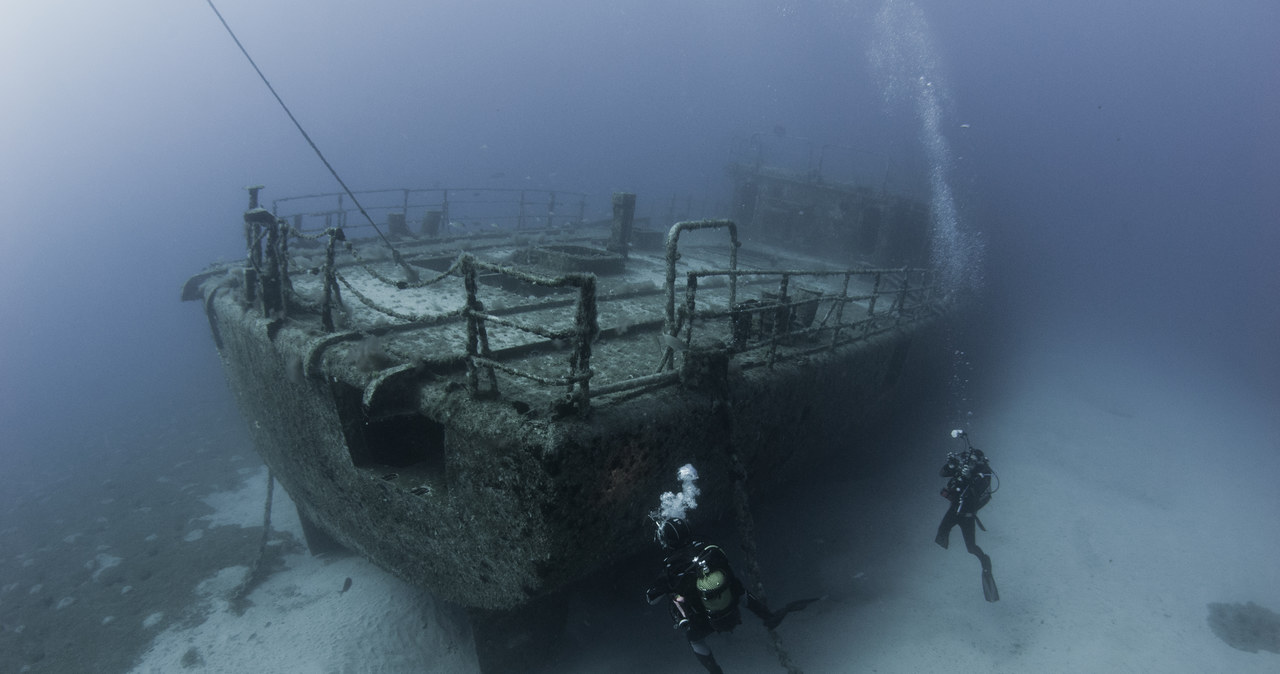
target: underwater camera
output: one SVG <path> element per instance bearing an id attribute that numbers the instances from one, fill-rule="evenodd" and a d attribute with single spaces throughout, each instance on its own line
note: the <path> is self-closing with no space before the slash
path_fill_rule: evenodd
<path id="1" fill-rule="evenodd" d="M 949 473 L 966 480 L 972 475 L 979 464 L 985 462 L 985 455 L 981 450 L 973 447 L 966 432 L 961 429 L 951 430 L 951 437 L 957 439 L 961 438 L 965 439 L 966 449 L 961 452 L 949 452 L 947 456 L 946 468 Z"/>

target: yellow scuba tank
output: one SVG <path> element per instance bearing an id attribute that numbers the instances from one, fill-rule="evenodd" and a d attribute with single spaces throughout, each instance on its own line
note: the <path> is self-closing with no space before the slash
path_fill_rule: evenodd
<path id="1" fill-rule="evenodd" d="M 696 560 L 700 568 L 700 573 L 696 581 L 696 586 L 699 592 L 702 605 L 708 613 L 715 614 L 723 611 L 732 605 L 735 598 L 730 586 L 730 578 L 724 569 L 712 568 L 708 559 L 708 553 L 714 550 L 719 551 L 718 546 L 711 545 Z"/>
<path id="2" fill-rule="evenodd" d="M 713 613 L 721 612 L 731 605 L 733 598 L 732 594 L 729 590 L 728 578 L 723 571 L 718 569 L 702 573 L 696 581 L 697 588 L 700 592 L 703 605 L 708 612 Z"/>

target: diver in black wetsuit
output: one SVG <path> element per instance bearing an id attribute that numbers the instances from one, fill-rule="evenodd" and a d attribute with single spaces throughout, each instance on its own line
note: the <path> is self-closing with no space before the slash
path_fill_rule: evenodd
<path id="1" fill-rule="evenodd" d="M 646 597 L 651 606 L 669 596 L 671 614 L 677 628 L 684 629 L 692 650 L 700 663 L 712 674 L 723 674 L 705 640 L 713 632 L 731 631 L 741 623 L 739 600 L 744 594 L 747 598 L 747 607 L 760 618 L 767 629 L 776 629 L 788 612 L 803 609 L 814 598 L 792 602 L 779 612 L 773 612 L 760 600 L 748 592 L 733 572 L 724 551 L 717 545 L 694 540 L 687 522 L 682 519 L 676 518 L 657 521 L 657 540 L 667 553 L 663 572 L 646 592 Z"/>
<path id="2" fill-rule="evenodd" d="M 956 430 L 951 432 L 954 438 L 965 438 L 966 451 L 959 453 L 949 453 L 946 462 L 939 472 L 940 477 L 950 478 L 941 494 L 950 504 L 939 526 L 935 541 L 942 548 L 948 548 L 950 529 L 959 524 L 968 552 L 979 558 L 982 568 L 982 585 L 985 599 L 991 603 L 999 600 L 998 590 L 993 577 L 990 557 L 976 543 L 975 525 L 984 529 L 976 513 L 989 501 L 993 492 L 991 488 L 992 479 L 995 475 L 982 451 L 971 446 L 964 430 Z"/>

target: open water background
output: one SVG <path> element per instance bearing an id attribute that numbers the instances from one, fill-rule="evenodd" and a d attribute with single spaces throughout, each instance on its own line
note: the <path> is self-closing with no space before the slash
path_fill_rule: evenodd
<path id="1" fill-rule="evenodd" d="M 1124 401 L 1198 391 L 1205 402 L 1248 401 L 1227 414 L 1184 408 L 1195 437 L 1226 438 L 1278 408 L 1280 251 L 1280 6 L 1263 0 L 1024 3 L 1003 0 L 707 1 L 361 3 L 223 0 L 218 7 L 305 127 L 352 188 L 459 185 L 569 189 L 598 195 L 601 212 L 615 189 L 637 192 L 641 214 L 661 213 L 674 195 L 714 208 L 728 196 L 722 170 L 734 139 L 759 133 L 863 148 L 892 158 L 898 179 L 932 199 L 939 218 L 938 260 L 973 301 L 950 329 L 952 359 L 919 401 L 935 426 L 988 424 L 1017 387 L 1055 381 L 1072 372 L 1123 373 Z M 46 671 L 127 670 L 150 635 L 137 627 L 163 603 L 175 621 L 189 586 L 253 548 L 254 533 L 237 533 L 193 556 L 182 545 L 205 494 L 231 488 L 257 467 L 198 306 L 178 303 L 180 283 L 212 260 L 242 255 L 243 185 L 265 183 L 267 198 L 337 189 L 203 2 L 65 0 L 0 8 L 0 198 L 6 208 L 0 249 L 0 590 L 4 666 Z M 1191 471 L 1225 465 L 1274 476 L 1277 444 L 1245 442 L 1205 450 Z M 1130 448 L 1132 462 L 1107 477 L 1120 483 L 1166 461 L 1159 446 Z M 1027 352 L 1057 363 L 1057 368 L 1027 367 Z M 132 600 L 124 586 L 163 600 Z"/>

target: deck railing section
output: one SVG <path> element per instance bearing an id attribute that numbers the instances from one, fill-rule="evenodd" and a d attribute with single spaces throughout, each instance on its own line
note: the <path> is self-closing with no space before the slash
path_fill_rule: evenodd
<path id="1" fill-rule="evenodd" d="M 666 307 L 665 334 L 678 339 L 687 347 L 693 344 L 695 319 L 706 322 L 722 318 L 729 318 L 732 339 L 729 349 L 735 353 L 767 349 L 767 363 L 772 364 L 777 358 L 779 345 L 827 335 L 824 345 L 806 351 L 829 349 L 901 326 L 903 321 L 941 311 L 931 272 L 925 269 L 761 270 L 739 270 L 737 263 L 737 251 L 740 246 L 735 223 L 727 220 L 704 220 L 675 223 L 667 234 Z M 723 229 L 729 237 L 728 268 L 686 271 L 684 303 L 676 304 L 676 283 L 680 236 L 686 231 Z M 728 279 L 728 310 L 697 309 L 698 279 L 724 277 Z M 762 299 L 737 302 L 740 279 L 777 279 L 777 291 L 762 293 Z M 842 280 L 839 292 L 823 292 L 805 288 L 793 293 L 791 289 L 793 279 L 838 278 Z M 666 346 L 658 371 L 673 369 L 675 346 Z M 856 303 L 866 303 L 866 313 L 845 319 L 845 308 Z M 850 293 L 853 279 L 868 280 L 870 291 Z M 812 324 L 821 305 L 826 305 L 827 311 L 816 325 Z M 891 303 L 887 308 L 882 305 L 886 299 Z"/>
<path id="2" fill-rule="evenodd" d="M 505 229 L 550 228 L 584 220 L 588 194 L 554 190 L 488 188 L 440 188 L 418 189 L 399 188 L 353 192 L 369 214 L 384 213 L 389 235 L 408 235 L 411 224 L 417 224 L 421 233 L 430 236 L 446 236 L 454 227 L 471 230 L 496 226 Z M 350 229 L 369 226 L 357 221 L 348 222 L 348 216 L 359 211 L 346 194 L 338 192 L 280 198 L 272 202 L 271 214 L 289 221 L 297 231 L 312 233 L 334 227 Z"/>
<path id="3" fill-rule="evenodd" d="M 599 331 L 596 309 L 596 277 L 591 274 L 567 274 L 554 277 L 542 276 L 481 260 L 465 252 L 445 271 L 428 279 L 402 280 L 387 277 L 361 256 L 357 248 L 348 241 L 342 227 L 330 227 L 318 232 L 301 232 L 286 220 L 257 207 L 256 193 L 244 218 L 247 247 L 245 299 L 258 307 L 265 317 L 284 318 L 290 303 L 319 313 L 324 331 L 332 333 L 336 328 L 334 313 L 344 290 L 372 309 L 408 324 L 431 325 L 459 315 L 466 321 L 466 379 L 469 392 L 478 396 L 498 393 L 495 370 L 550 386 L 566 388 L 565 402 L 583 413 L 590 407 L 591 345 Z M 540 287 L 577 289 L 572 328 L 557 330 L 489 313 L 479 296 L 480 274 L 497 274 Z M 444 315 L 423 316 L 411 315 L 386 307 L 356 288 L 341 272 L 337 261 L 338 245 L 343 246 L 361 268 L 380 281 L 399 290 L 416 289 L 441 282 L 451 276 L 461 277 L 466 291 L 465 306 Z M 560 377 L 546 377 L 497 360 L 489 346 L 489 324 L 502 326 L 550 340 L 565 341 L 571 345 L 565 374 Z M 311 270 L 321 276 L 321 296 L 318 303 L 307 301 L 292 291 L 288 246 L 289 237 L 324 241 L 325 260 L 319 270 Z M 328 339 L 327 344 L 338 343 L 342 339 Z"/>
<path id="4" fill-rule="evenodd" d="M 940 313 L 941 306 L 928 269 L 894 269 L 798 270 L 700 270 L 686 272 L 685 300 L 678 310 L 676 337 L 687 346 L 694 342 L 695 324 L 708 325 L 719 319 L 728 319 L 731 338 L 728 348 L 734 354 L 765 350 L 765 363 L 772 365 L 779 356 L 779 346 L 791 346 L 795 355 L 810 354 L 872 337 L 917 319 Z M 760 300 L 730 301 L 728 309 L 699 309 L 697 299 L 700 278 L 729 277 L 731 288 L 748 278 L 777 280 L 776 291 L 764 291 Z M 796 279 L 825 279 L 840 279 L 839 291 L 826 291 L 791 287 Z M 851 291 L 852 281 L 862 279 L 871 287 L 866 291 Z M 714 334 L 724 334 L 724 328 L 717 327 Z"/>
<path id="5" fill-rule="evenodd" d="M 311 233 L 297 229 L 285 219 L 257 207 L 256 191 L 251 190 L 251 207 L 244 216 L 247 251 L 244 288 L 245 298 L 271 320 L 270 334 L 277 330 L 292 305 L 318 313 L 325 332 L 335 333 L 334 313 L 343 289 L 374 310 L 401 321 L 403 328 L 424 327 L 460 319 L 466 322 L 465 364 L 467 388 L 473 396 L 497 394 L 496 370 L 550 387 L 564 387 L 566 407 L 586 414 L 591 402 L 592 344 L 599 332 L 595 275 L 578 273 L 547 277 L 479 259 L 465 252 L 448 269 L 430 278 L 396 279 L 387 276 L 363 258 L 338 226 Z M 785 344 L 791 353 L 812 353 L 869 337 L 941 310 L 927 269 L 742 270 L 737 267 L 737 226 L 727 219 L 679 222 L 668 231 L 664 334 L 691 347 L 696 330 L 714 328 L 716 335 L 732 334 L 731 354 L 765 350 L 765 363 L 772 365 Z M 424 316 L 406 314 L 381 305 L 345 278 L 337 261 L 338 246 L 343 246 L 359 266 L 377 280 L 398 290 L 422 288 L 454 276 L 462 278 L 466 294 L 465 305 L 444 314 Z M 488 311 L 480 297 L 480 274 L 501 275 L 534 286 L 576 290 L 575 300 L 543 303 L 538 311 L 551 311 L 572 306 L 573 316 L 568 328 L 554 329 L 545 326 L 558 324 L 540 312 L 537 325 Z M 489 325 L 501 326 L 570 346 L 564 376 L 550 377 L 521 369 L 495 355 L 489 344 Z M 728 236 L 728 268 L 686 270 L 683 303 L 675 302 L 680 234 L 703 229 L 724 230 Z M 306 300 L 292 289 L 289 238 L 324 239 L 325 258 L 320 268 L 306 270 L 321 277 L 320 300 Z M 657 372 L 606 383 L 595 388 L 596 396 L 675 382 L 674 346 L 667 346 Z M 700 279 L 726 277 L 728 308 L 699 308 L 698 295 Z M 740 283 L 764 283 L 776 278 L 776 292 L 763 292 L 759 300 L 737 301 Z M 833 279 L 840 280 L 839 291 L 794 287 L 797 279 Z M 346 341 L 341 334 L 324 340 L 327 345 Z M 866 281 L 853 289 L 854 279 Z M 861 313 L 849 311 L 866 305 Z"/>
<path id="6" fill-rule="evenodd" d="M 489 393 L 497 394 L 496 370 L 550 386 L 566 387 L 566 399 L 582 414 L 589 410 L 592 344 L 599 330 L 596 308 L 596 277 L 592 274 L 568 274 L 557 277 L 545 277 L 482 261 L 464 253 L 457 264 L 464 279 L 467 297 L 464 313 L 467 320 L 467 379 L 469 392 L 476 396 L 482 393 L 479 380 L 482 369 L 486 376 Z M 487 313 L 478 296 L 478 276 L 480 272 L 498 273 L 533 285 L 554 288 L 577 288 L 573 326 L 559 331 Z M 571 344 L 567 375 L 557 378 L 549 378 L 510 366 L 494 358 L 489 346 L 487 325 L 491 323 L 514 329 L 550 340 L 563 340 Z"/>

